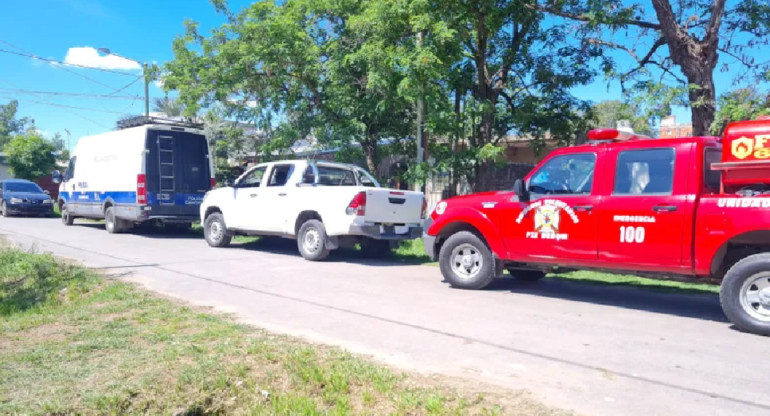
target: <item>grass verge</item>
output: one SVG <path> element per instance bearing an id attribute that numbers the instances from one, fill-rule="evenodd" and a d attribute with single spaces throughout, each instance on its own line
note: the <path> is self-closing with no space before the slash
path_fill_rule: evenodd
<path id="1" fill-rule="evenodd" d="M 124 282 L 105 280 L 88 270 L 59 262 L 50 256 L 0 248 L 0 414 L 285 414 L 304 415 L 327 414 L 501 414 L 505 413 L 550 415 L 559 413 L 528 398 L 527 394 L 491 395 L 459 391 L 445 381 L 400 373 L 337 349 L 314 345 L 233 323 L 229 319 L 159 298 Z"/>

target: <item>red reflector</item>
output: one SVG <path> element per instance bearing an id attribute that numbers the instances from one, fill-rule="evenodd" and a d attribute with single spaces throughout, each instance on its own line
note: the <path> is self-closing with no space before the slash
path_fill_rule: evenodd
<path id="1" fill-rule="evenodd" d="M 211 188 L 214 188 L 216 185 L 216 180 L 215 178 L 211 178 Z"/>
<path id="2" fill-rule="evenodd" d="M 147 203 L 146 177 L 145 174 L 137 174 L 137 203 L 143 205 Z"/>
<path id="3" fill-rule="evenodd" d="M 406 193 L 399 191 L 392 191 L 388 193 L 390 193 L 390 195 L 403 195 Z"/>
<path id="4" fill-rule="evenodd" d="M 588 136 L 588 140 L 612 140 L 618 138 L 620 132 L 616 129 L 596 129 L 589 131 Z"/>
<path id="5" fill-rule="evenodd" d="M 366 200 L 366 193 L 362 191 L 355 195 L 347 207 L 346 212 L 349 215 L 355 214 L 357 216 L 365 216 Z"/>

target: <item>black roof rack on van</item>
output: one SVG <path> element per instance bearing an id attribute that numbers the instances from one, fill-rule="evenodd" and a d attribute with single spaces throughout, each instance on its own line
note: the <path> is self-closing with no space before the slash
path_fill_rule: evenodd
<path id="1" fill-rule="evenodd" d="M 123 129 L 150 124 L 159 124 L 180 127 L 203 129 L 203 123 L 195 123 L 187 121 L 174 119 L 150 116 L 138 116 L 119 120 L 117 124 L 118 129 Z"/>

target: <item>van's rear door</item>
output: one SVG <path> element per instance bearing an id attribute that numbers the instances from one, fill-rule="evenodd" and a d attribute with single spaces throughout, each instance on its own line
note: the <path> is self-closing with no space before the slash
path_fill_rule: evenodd
<path id="1" fill-rule="evenodd" d="M 211 175 L 208 158 L 209 150 L 205 135 L 182 130 L 156 130 L 148 129 L 147 146 L 146 171 L 148 198 L 148 204 L 153 206 L 151 216 L 173 217 L 178 216 L 197 216 L 199 206 L 205 193 L 211 189 Z"/>
<path id="2" fill-rule="evenodd" d="M 366 192 L 367 194 L 366 207 L 364 221 L 374 223 L 397 224 L 409 224 L 420 223 L 423 205 L 423 194 L 419 192 L 409 191 L 404 191 L 380 188 L 367 188 Z"/>

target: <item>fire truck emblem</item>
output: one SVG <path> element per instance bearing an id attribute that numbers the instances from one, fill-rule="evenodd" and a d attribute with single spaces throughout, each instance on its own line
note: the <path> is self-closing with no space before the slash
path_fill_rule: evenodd
<path id="1" fill-rule="evenodd" d="M 534 231 L 526 231 L 526 238 L 531 239 L 556 240 L 568 240 L 570 235 L 560 232 L 560 224 L 562 220 L 562 213 L 571 220 L 573 224 L 579 224 L 579 219 L 574 210 L 564 201 L 552 199 L 544 199 L 533 202 L 523 209 L 515 221 L 520 225 L 531 210 L 533 214 Z"/>
<path id="2" fill-rule="evenodd" d="M 752 154 L 754 147 L 754 140 L 750 138 L 746 137 L 742 137 L 732 141 L 731 146 L 732 155 L 739 159 L 744 159 Z"/>
<path id="3" fill-rule="evenodd" d="M 559 208 L 551 205 L 547 205 L 536 208 L 534 218 L 535 231 L 542 233 L 558 233 L 560 218 Z"/>

